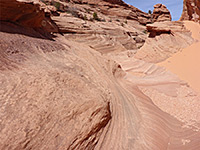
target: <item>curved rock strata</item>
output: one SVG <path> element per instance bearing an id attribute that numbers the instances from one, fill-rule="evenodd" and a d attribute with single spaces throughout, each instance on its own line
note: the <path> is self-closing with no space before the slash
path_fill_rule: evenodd
<path id="1" fill-rule="evenodd" d="M 0 3 L 0 21 L 7 21 L 11 22 L 27 27 L 33 28 L 39 31 L 40 29 L 40 31 L 44 30 L 48 32 L 58 32 L 58 29 L 56 25 L 51 19 L 52 18 L 48 17 L 37 1 L 31 0 L 28 1 L 24 0 L 1 0 Z"/>
<path id="2" fill-rule="evenodd" d="M 200 108 L 199 95 L 192 90 L 185 82 L 180 80 L 177 76 L 154 64 L 146 62 L 161 61 L 184 46 L 190 45 L 194 41 L 181 22 L 175 22 L 155 23 L 147 28 L 137 21 L 131 19 L 122 25 L 123 17 L 118 20 L 104 22 L 97 20 L 90 21 L 81 19 L 73 14 L 63 13 L 57 10 L 58 16 L 51 17 L 63 31 L 63 35 L 55 34 L 54 40 L 37 38 L 38 32 L 32 28 L 24 26 L 23 21 L 17 25 L 5 20 L 0 24 L 11 32 L 0 32 L 0 56 L 0 150 L 30 150 L 78 150 L 82 149 L 90 150 L 94 149 L 99 150 L 153 150 L 197 150 L 200 146 Z M 68 3 L 56 1 L 67 6 L 62 9 L 75 7 L 78 12 L 89 12 L 92 16 L 98 7 L 91 4 L 98 1 L 92 1 L 88 7 L 86 0 Z M 159 33 L 170 28 L 171 34 L 159 34 L 154 37 L 148 37 L 147 31 Z M 121 5 L 99 1 L 109 7 L 122 9 Z M 111 16 L 99 13 L 97 17 L 108 20 Z M 152 45 L 151 53 L 145 53 L 145 49 Z M 140 44 L 145 45 L 141 48 L 134 48 Z M 156 47 L 159 53 L 153 53 Z M 16 30 L 21 31 L 16 35 Z M 179 46 L 177 43 L 185 43 Z"/>
<path id="3" fill-rule="evenodd" d="M 30 37 L 11 34 L 1 32 L 0 35 L 5 38 L 0 40 L 1 50 L 1 59 L 0 63 L 1 67 L 0 73 L 1 93 L 0 104 L 1 108 L 0 113 L 0 150 L 10 149 L 63 149 L 93 149 L 97 142 L 104 128 L 109 122 L 111 118 L 110 99 L 115 99 L 110 90 L 109 85 L 105 78 L 112 75 L 112 71 L 108 70 L 110 75 L 102 74 L 100 72 L 106 72 L 100 64 L 94 63 L 101 60 L 99 55 L 87 50 L 83 51 L 83 46 L 80 50 L 66 43 L 37 39 Z M 102 65 L 107 62 L 103 60 Z M 112 61 L 109 66 L 112 68 Z M 88 58 L 92 61 L 88 62 Z"/>
<path id="4" fill-rule="evenodd" d="M 171 21 L 171 15 L 169 11 L 165 5 L 161 4 L 158 4 L 154 5 L 154 8 L 152 16 L 153 22 L 158 22 L 167 21 Z"/>
<path id="5" fill-rule="evenodd" d="M 199 110 L 197 102 L 198 98 L 186 84 L 173 75 L 154 65 L 131 58 L 125 60 L 122 58 L 117 60 L 121 65 L 126 74 L 121 69 L 121 67 L 114 62 L 106 59 L 86 45 L 71 41 L 61 37 L 54 41 L 43 40 L 25 36 L 15 35 L 4 33 L 0 33 L 4 38 L 1 42 L 1 58 L 1 64 L 2 66 L 0 79 L 1 85 L 1 120 L 0 149 L 56 149 L 60 150 L 67 149 L 152 149 L 187 149 L 196 150 L 199 146 L 199 141 L 200 135 L 198 121 L 198 115 L 190 112 L 195 108 L 190 106 L 195 104 L 197 112 Z M 185 100 L 193 98 L 193 103 L 185 103 L 187 110 L 183 109 L 177 112 L 172 111 L 178 105 L 181 109 L 181 104 L 178 100 L 184 90 L 190 91 Z M 165 105 L 169 105 L 168 107 L 163 107 L 164 103 L 159 100 L 163 96 Z M 169 98 L 173 100 L 176 105 L 170 105 Z M 12 53 L 7 50 L 15 50 L 16 53 Z M 169 89 L 176 89 L 179 93 Z M 190 118 L 194 119 L 198 122 L 191 121 Z"/>
<path id="6" fill-rule="evenodd" d="M 157 63 L 165 60 L 175 53 L 176 53 L 182 49 L 192 44 L 194 41 L 189 30 L 187 30 L 182 22 L 170 22 L 164 21 L 166 22 L 157 22 L 153 24 L 147 25 L 147 33 L 149 37 L 146 41 L 143 47 L 136 52 L 135 58 L 143 60 L 148 62 Z"/>

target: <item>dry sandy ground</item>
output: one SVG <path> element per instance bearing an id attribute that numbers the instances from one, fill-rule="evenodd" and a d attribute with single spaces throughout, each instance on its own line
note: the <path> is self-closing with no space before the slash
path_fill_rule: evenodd
<path id="1" fill-rule="evenodd" d="M 200 31 L 200 26 L 198 23 L 187 21 L 185 21 L 185 24 L 186 28 L 192 32 L 192 36 L 196 41 L 195 43 L 188 47 L 177 53 L 168 59 L 163 62 L 159 63 L 160 66 L 163 66 L 180 77 L 180 79 L 181 79 L 188 82 L 188 83 L 193 89 L 199 93 L 200 93 L 200 78 L 199 80 L 200 74 Z"/>

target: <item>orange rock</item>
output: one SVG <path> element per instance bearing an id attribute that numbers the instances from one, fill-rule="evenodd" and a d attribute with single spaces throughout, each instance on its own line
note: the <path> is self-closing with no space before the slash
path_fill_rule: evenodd
<path id="1" fill-rule="evenodd" d="M 186 20 L 191 20 L 196 22 L 200 22 L 200 1 L 198 0 L 184 0 L 183 5 L 183 11 L 180 19 L 181 21 Z"/>
<path id="2" fill-rule="evenodd" d="M 58 31 L 58 29 L 55 24 L 51 19 L 50 17 L 47 17 L 43 9 L 41 9 L 40 5 L 37 1 L 31 0 L 32 1 L 22 0 L 19 1 L 15 0 L 1 0 L 0 3 L 0 20 L 3 21 L 15 22 L 16 23 L 23 26 L 32 28 L 37 29 L 42 29 L 47 31 L 48 32 L 54 32 Z"/>
<path id="3" fill-rule="evenodd" d="M 171 15 L 169 11 L 166 7 L 165 5 L 161 4 L 156 4 L 155 6 L 154 4 L 153 17 L 153 22 L 169 21 L 171 21 Z"/>
<path id="4" fill-rule="evenodd" d="M 188 86 L 186 82 L 182 81 L 175 75 L 156 65 L 155 62 L 164 60 L 193 42 L 189 30 L 185 30 L 183 22 L 158 22 L 144 27 L 151 16 L 136 8 L 116 0 L 54 0 L 54 4 L 45 0 L 41 9 L 39 0 L 1 0 L 0 51 L 0 150 L 94 150 L 186 150 L 190 149 L 195 150 L 200 147 L 200 106 L 199 95 Z M 38 30 L 54 31 L 41 24 L 41 20 L 50 18 L 59 28 L 63 35 L 54 33 L 53 40 L 48 40 L 44 36 L 40 37 Z M 99 19 L 88 20 L 93 16 L 94 12 L 98 15 Z M 156 36 L 148 38 L 148 32 L 155 32 Z M 51 13 L 59 13 L 52 17 Z"/>

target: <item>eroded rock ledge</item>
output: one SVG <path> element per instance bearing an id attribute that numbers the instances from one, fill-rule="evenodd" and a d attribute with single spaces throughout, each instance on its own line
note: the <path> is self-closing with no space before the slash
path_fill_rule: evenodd
<path id="1" fill-rule="evenodd" d="M 170 12 L 165 5 L 161 4 L 157 4 L 153 6 L 155 7 L 154 8 L 152 16 L 153 22 L 158 22 L 167 21 L 171 21 L 171 16 Z"/>
<path id="2" fill-rule="evenodd" d="M 192 44 L 194 41 L 189 30 L 186 29 L 183 23 L 183 22 L 176 21 L 172 22 L 170 21 L 167 21 L 163 22 L 156 22 L 153 24 L 146 25 L 149 36 L 149 37 L 145 42 L 144 46 L 140 49 L 137 52 L 135 57 L 146 61 L 149 62 L 157 63 L 164 60 L 168 58 L 173 54 L 186 47 Z"/>
<path id="3" fill-rule="evenodd" d="M 44 30 L 48 32 L 58 32 L 58 29 L 56 25 L 51 19 L 48 14 L 44 12 L 44 9 L 42 9 L 40 4 L 36 1 L 32 0 L 26 1 L 28 0 L 1 0 L 0 3 L 0 21 L 3 21 L 12 22 L 16 24 L 23 25 L 21 26 L 33 28 L 37 30 Z"/>

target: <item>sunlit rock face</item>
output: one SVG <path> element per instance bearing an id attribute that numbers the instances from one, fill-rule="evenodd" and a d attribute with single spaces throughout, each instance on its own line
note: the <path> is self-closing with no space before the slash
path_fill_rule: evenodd
<path id="1" fill-rule="evenodd" d="M 116 0 L 7 0 L 0 0 L 0 110 L 0 150 L 104 150 L 197 150 L 200 146 L 200 96 L 184 81 L 177 76 L 155 63 L 165 60 L 189 45 L 198 40 L 191 37 L 191 33 L 199 33 L 200 27 L 193 21 L 187 22 L 195 24 L 193 32 L 181 21 L 175 22 L 168 21 L 151 23 L 151 15 L 143 12 L 136 8 Z"/>
<path id="2" fill-rule="evenodd" d="M 191 20 L 196 22 L 200 22 L 200 1 L 198 0 L 184 0 L 183 5 L 183 10 L 182 15 L 180 19 L 181 21 L 186 20 Z"/>
<path id="3" fill-rule="evenodd" d="M 156 4 L 155 6 L 154 4 L 153 17 L 153 22 L 158 22 L 167 21 L 171 21 L 171 16 L 170 12 L 165 5 L 161 4 Z"/>
<path id="4" fill-rule="evenodd" d="M 27 27 L 33 28 L 37 30 L 45 30 L 48 32 L 55 32 L 58 30 L 56 26 L 48 15 L 42 8 L 39 1 L 29 0 L 30 1 L 26 0 L 1 0 L 0 3 L 0 8 L 1 6 L 0 13 L 0 21 L 5 21 L 14 22 L 17 24 Z"/>

